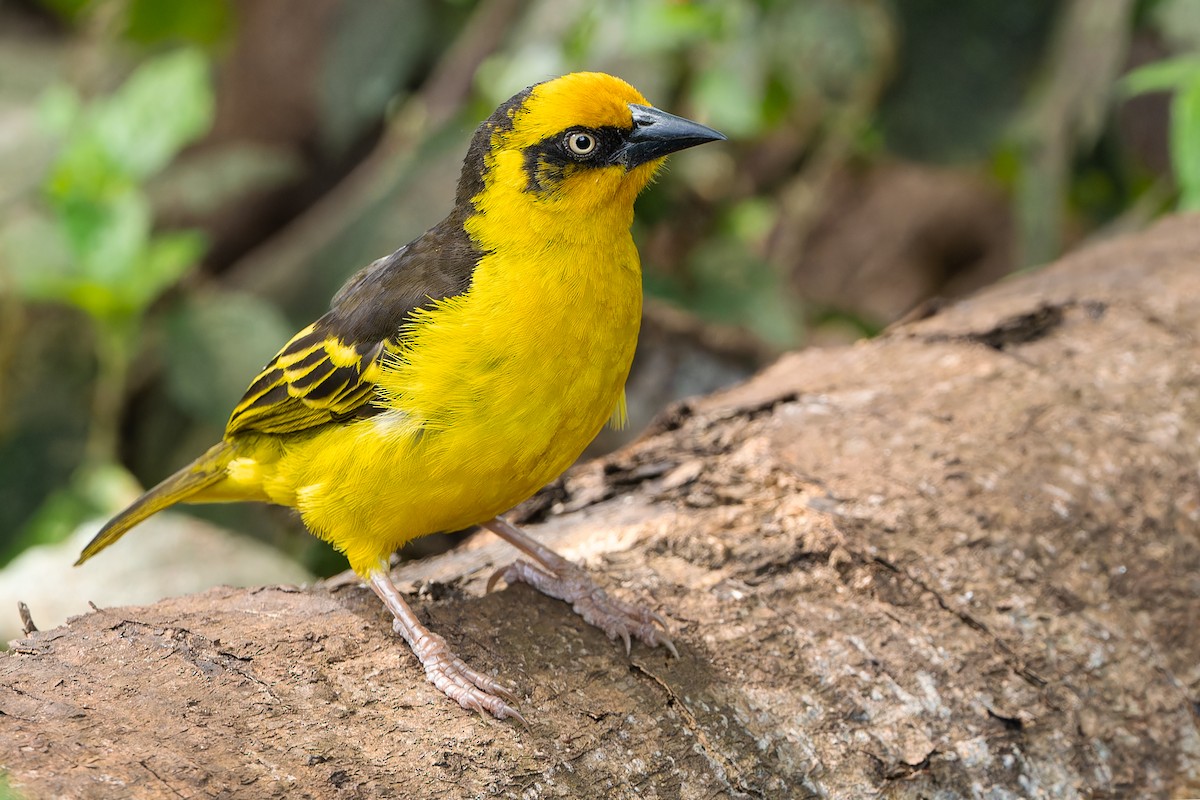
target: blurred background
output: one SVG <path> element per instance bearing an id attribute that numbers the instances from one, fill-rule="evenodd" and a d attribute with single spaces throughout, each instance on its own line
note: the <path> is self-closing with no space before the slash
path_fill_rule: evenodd
<path id="1" fill-rule="evenodd" d="M 1084 241 L 1143 227 L 1160 214 L 1200 206 L 1200 4 L 1194 0 L 958 0 L 530 0 L 0 0 L 0 565 L 24 559 L 26 579 L 0 573 L 12 592 L 84 582 L 88 569 L 130 569 L 117 583 L 140 583 L 139 570 L 160 575 L 165 591 L 195 588 L 182 576 L 212 566 L 218 582 L 265 583 L 339 571 L 345 564 L 285 511 L 250 505 L 190 507 L 132 535 L 81 570 L 63 572 L 102 517 L 216 442 L 246 384 L 292 332 L 318 316 L 346 277 L 435 224 L 449 208 L 462 154 L 473 129 L 499 102 L 532 82 L 582 68 L 624 76 L 660 107 L 721 129 L 731 141 L 683 153 L 639 202 L 636 229 L 650 302 L 630 389 L 631 436 L 670 401 L 740 380 L 786 349 L 855 341 L 921 309 L 1046 262 Z M 596 449 L 616 447 L 621 437 L 605 433 Z M 283 562 L 278 573 L 260 565 L 259 557 Z M 249 567 L 249 576 L 230 576 L 233 563 Z M 35 550 L 73 537 L 59 552 Z"/>

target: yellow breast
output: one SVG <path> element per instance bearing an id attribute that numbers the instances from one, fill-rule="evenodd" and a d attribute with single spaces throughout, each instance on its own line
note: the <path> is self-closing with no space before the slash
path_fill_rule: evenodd
<path id="1" fill-rule="evenodd" d="M 494 250 L 479 261 L 470 290 L 418 313 L 401 355 L 384 363 L 377 381 L 388 412 L 318 434 L 288 450 L 264 485 L 275 501 L 297 507 L 311 530 L 344 550 L 355 568 L 368 566 L 406 541 L 431 532 L 460 529 L 487 520 L 527 498 L 569 466 L 603 427 L 620 399 L 634 353 L 642 303 L 639 261 L 626 224 L 618 233 L 582 242 L 568 236 Z"/>
<path id="2" fill-rule="evenodd" d="M 413 440 L 411 453 L 419 460 L 474 484 L 469 491 L 495 496 L 480 513 L 491 516 L 524 499 L 569 466 L 608 420 L 620 398 L 633 355 L 640 320 L 641 290 L 637 257 L 626 233 L 626 247 L 609 246 L 602 252 L 563 246 L 565 252 L 529 254 L 506 250 L 481 259 L 472 290 L 419 314 L 402 357 L 386 365 L 379 379 L 380 392 L 393 412 L 390 421 L 375 423 Z"/>

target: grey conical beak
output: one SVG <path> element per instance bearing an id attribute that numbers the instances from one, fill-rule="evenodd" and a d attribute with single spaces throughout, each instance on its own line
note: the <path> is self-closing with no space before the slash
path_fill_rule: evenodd
<path id="1" fill-rule="evenodd" d="M 707 142 L 727 139 L 724 135 L 706 126 L 652 107 L 638 104 L 628 104 L 632 113 L 633 127 L 627 136 L 625 144 L 613 156 L 612 161 L 629 169 L 666 155 Z"/>

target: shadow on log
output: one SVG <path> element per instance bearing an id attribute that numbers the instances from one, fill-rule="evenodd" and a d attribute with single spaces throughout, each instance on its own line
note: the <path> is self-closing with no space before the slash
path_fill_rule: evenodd
<path id="1" fill-rule="evenodd" d="M 671 621 L 681 658 L 635 646 L 631 657 L 560 604 L 519 586 L 483 596 L 486 577 L 514 554 L 483 534 L 458 551 L 397 570 L 419 612 L 471 663 L 515 684 L 530 728 L 471 716 L 434 691 L 369 591 L 344 578 L 310 589 L 217 590 L 141 608 L 104 609 L 20 641 L 0 661 L 0 758 L 12 786 L 32 797 L 764 797 L 1185 797 L 1200 794 L 1200 346 L 1200 217 L 1171 218 L 1147 233 L 1095 247 L 851 347 L 790 354 L 741 387 L 673 409 L 637 444 L 572 472 L 544 502 L 525 509 L 534 534 L 598 570 L 628 595 L 647 596 Z"/>

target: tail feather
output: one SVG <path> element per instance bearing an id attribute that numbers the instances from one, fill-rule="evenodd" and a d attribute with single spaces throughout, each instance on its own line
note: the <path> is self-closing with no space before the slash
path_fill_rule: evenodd
<path id="1" fill-rule="evenodd" d="M 79 565 L 116 541 L 130 529 L 155 513 L 190 497 L 223 479 L 228 465 L 232 458 L 232 449 L 228 442 L 221 442 L 208 450 L 205 454 L 161 482 L 143 494 L 129 506 L 107 522 L 83 550 L 75 565 Z"/>

